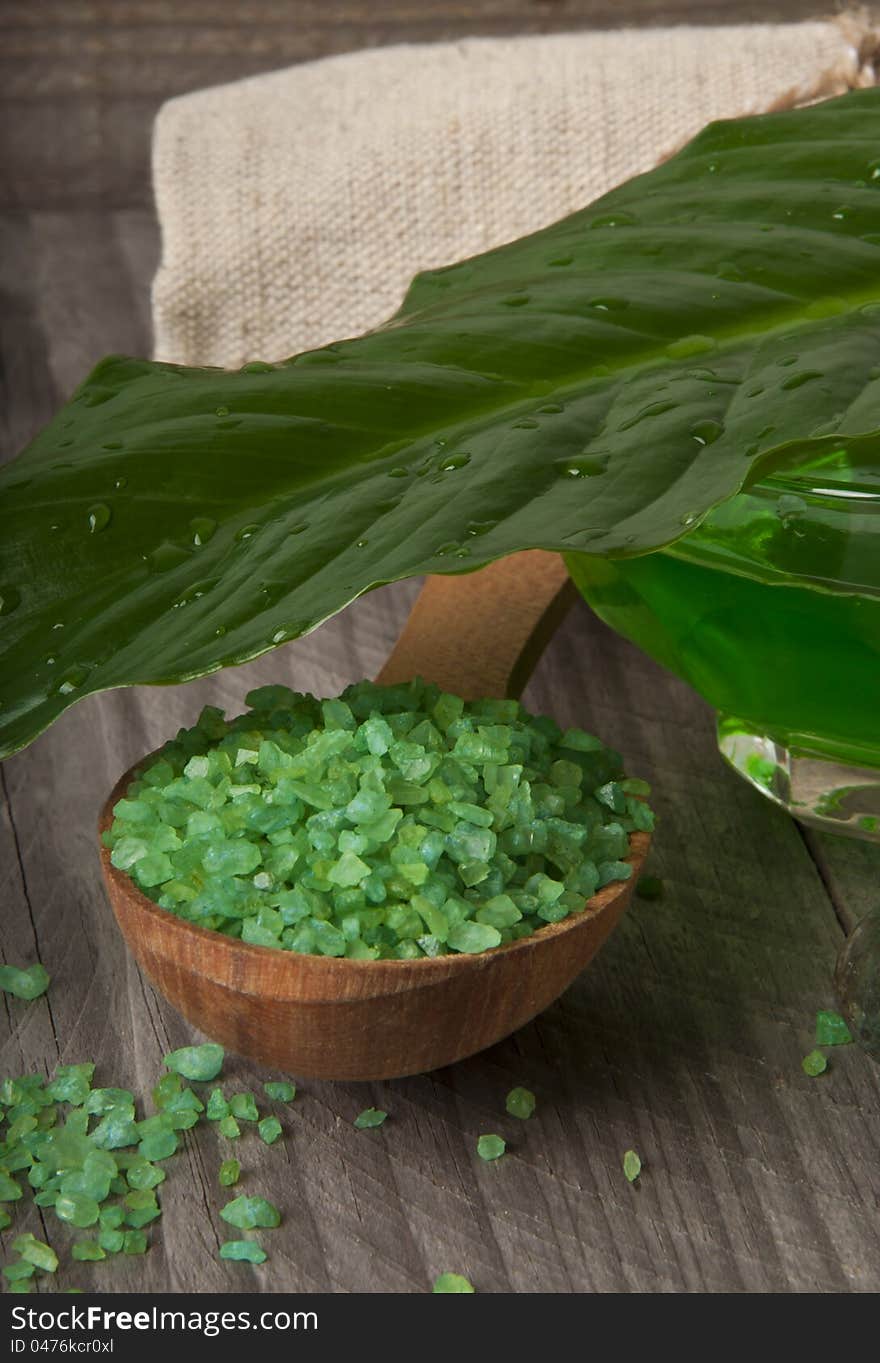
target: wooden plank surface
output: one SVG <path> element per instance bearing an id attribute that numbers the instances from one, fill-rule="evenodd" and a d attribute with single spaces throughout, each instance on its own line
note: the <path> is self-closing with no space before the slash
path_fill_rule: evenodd
<path id="1" fill-rule="evenodd" d="M 441 41 L 465 37 L 635 25 L 785 21 L 825 15 L 833 6 L 818 0 L 467 0 L 465 0 L 5 0 L 0 7 L 0 160 L 5 172 L 0 185 L 0 206 L 149 206 L 148 158 L 151 121 L 161 102 L 172 95 L 322 56 L 380 44 Z"/>
<path id="2" fill-rule="evenodd" d="M 831 973 L 846 919 L 870 905 L 880 870 L 880 849 L 803 832 L 726 769 L 715 752 L 711 714 L 691 692 L 578 606 L 548 648 L 525 698 L 534 707 L 594 730 L 626 752 L 629 768 L 653 781 L 661 820 L 652 867 L 668 884 L 663 902 L 638 901 L 592 968 L 544 1016 L 494 1049 L 447 1071 L 377 1086 L 306 1083 L 284 1120 L 285 1140 L 267 1149 L 252 1134 L 240 1143 L 244 1191 L 262 1193 L 282 1207 L 284 1224 L 266 1237 L 271 1259 L 261 1268 L 220 1263 L 217 1168 L 225 1153 L 212 1127 L 188 1132 L 162 1191 L 164 1212 L 146 1259 L 64 1266 L 57 1285 L 115 1290 L 424 1291 L 440 1270 L 465 1271 L 482 1291 L 876 1291 L 880 1286 L 880 1070 L 853 1047 L 835 1051 L 827 1075 L 812 1081 L 800 1070 L 817 1007 L 832 1006 Z M 1 770 L 0 893 L 4 960 L 43 960 L 55 979 L 48 997 L 29 1004 L 3 996 L 2 1074 L 96 1058 L 99 1081 L 149 1093 L 164 1050 L 192 1039 L 190 1029 L 144 982 L 120 942 L 99 879 L 93 828 L 98 808 L 119 772 L 210 702 L 234 712 L 251 686 L 275 678 L 326 694 L 379 669 L 414 598 L 416 583 L 371 594 L 314 634 L 257 662 L 184 687 L 127 690 L 87 699 Z M 2 454 L 13 455 L 101 353 L 148 350 L 148 286 L 157 258 L 156 224 L 133 188 L 119 181 L 115 150 L 94 151 L 97 178 L 74 191 L 62 168 L 33 166 L 29 205 L 0 216 L 0 359 L 3 369 Z M 325 28 L 353 14 L 352 43 L 367 40 L 385 15 L 389 34 L 407 35 L 403 5 L 323 5 Z M 484 11 L 515 26 L 601 17 L 602 5 L 487 5 Z M 122 2 L 111 8 L 148 32 L 157 10 L 197 29 L 208 8 L 197 0 L 150 6 Z M 114 25 L 99 33 L 94 15 L 111 7 L 68 3 L 54 19 L 101 49 Z M 0 22 L 38 37 L 51 6 L 5 5 Z M 539 1111 L 525 1124 L 504 1115 L 504 1094 L 518 1082 L 536 1091 Z M 493 1166 L 476 1157 L 476 1137 L 487 1130 L 510 1138 L 510 1154 Z M 469 33 L 477 6 L 437 5 L 449 30 Z M 370 1103 L 391 1113 L 380 1131 L 356 1132 L 350 1119 Z M 255 1088 L 268 1075 L 234 1059 L 227 1070 L 236 1087 Z M 643 1156 L 644 1174 L 635 1187 L 623 1179 L 620 1156 L 631 1146 Z M 212 6 L 235 29 L 242 13 L 282 9 L 268 4 Z M 59 1250 L 71 1239 L 50 1216 L 45 1227 Z M 45 61 L 47 87 L 63 78 L 57 56 Z M 638 20 L 662 7 L 630 2 L 626 14 Z M 32 1212 L 16 1216 L 16 1230 L 42 1227 Z"/>

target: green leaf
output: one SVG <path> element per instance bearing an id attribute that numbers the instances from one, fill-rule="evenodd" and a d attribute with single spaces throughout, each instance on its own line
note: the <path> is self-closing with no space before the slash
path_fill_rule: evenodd
<path id="1" fill-rule="evenodd" d="M 113 686 L 186 680 L 253 657 L 308 631 L 371 587 L 417 573 L 466 571 L 525 547 L 634 556 L 676 540 L 718 503 L 781 462 L 814 457 L 848 438 L 880 435 L 880 161 L 880 90 L 869 89 L 799 111 L 712 125 L 668 162 L 543 232 L 464 263 L 418 276 L 399 314 L 375 332 L 276 364 L 223 372 L 113 357 L 102 362 L 30 448 L 0 474 L 0 626 L 3 642 L 0 753 L 28 742 L 79 696 Z M 880 440 L 868 440 L 860 456 L 880 464 Z"/>

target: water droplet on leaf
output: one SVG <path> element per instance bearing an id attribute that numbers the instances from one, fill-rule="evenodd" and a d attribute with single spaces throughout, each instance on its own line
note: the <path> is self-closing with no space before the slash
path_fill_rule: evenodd
<path id="1" fill-rule="evenodd" d="M 723 434 L 724 428 L 722 423 L 712 419 L 706 419 L 698 422 L 693 425 L 690 432 L 693 438 L 700 444 L 705 446 L 713 443 Z"/>
<path id="2" fill-rule="evenodd" d="M 79 664 L 71 667 L 59 678 L 54 688 L 55 692 L 62 695 L 68 695 L 80 688 L 87 678 L 90 669 L 85 665 Z"/>
<path id="3" fill-rule="evenodd" d="M 561 462 L 565 475 L 570 478 L 586 478 L 600 475 L 606 472 L 609 460 L 609 455 L 598 454 L 592 456 L 588 455 L 562 461 Z"/>
<path id="4" fill-rule="evenodd" d="M 602 228 L 614 228 L 636 225 L 636 218 L 628 212 L 619 211 L 601 215 L 591 221 L 590 225 L 591 229 Z"/>
<path id="5" fill-rule="evenodd" d="M 166 540 L 150 553 L 148 560 L 151 571 L 158 572 L 167 571 L 179 566 L 191 557 L 188 551 L 175 543 Z"/>
<path id="6" fill-rule="evenodd" d="M 200 547 L 208 543 L 216 531 L 217 527 L 216 521 L 208 517 L 197 517 L 190 520 L 189 525 L 192 535 L 192 541 L 195 546 Z"/>
<path id="7" fill-rule="evenodd" d="M 109 525 L 112 518 L 111 508 L 104 503 L 97 503 L 89 509 L 88 516 L 88 524 L 90 533 L 98 533 L 104 529 Z"/>
<path id="8" fill-rule="evenodd" d="M 204 596 L 206 592 L 216 585 L 216 581 L 212 581 L 192 584 L 172 605 L 172 609 L 179 609 Z"/>
<path id="9" fill-rule="evenodd" d="M 805 370 L 791 375 L 782 382 L 781 388 L 788 391 L 795 390 L 808 383 L 818 378 L 825 377 L 820 371 L 812 370 Z"/>
<path id="10" fill-rule="evenodd" d="M 616 428 L 622 432 L 630 429 L 644 420 L 660 415 L 677 408 L 678 404 L 672 401 L 663 401 L 650 404 Z"/>

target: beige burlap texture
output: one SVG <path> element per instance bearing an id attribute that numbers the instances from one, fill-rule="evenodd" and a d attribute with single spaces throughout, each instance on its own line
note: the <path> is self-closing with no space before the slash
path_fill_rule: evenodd
<path id="1" fill-rule="evenodd" d="M 456 261 L 547 225 L 656 163 L 709 121 L 803 103 L 874 81 L 868 55 L 875 46 L 866 21 L 852 15 L 836 21 L 718 28 L 692 27 L 465 41 L 431 46 L 398 46 L 335 57 L 177 98 L 163 106 L 154 129 L 154 181 L 164 249 L 153 293 L 156 357 L 184 363 L 236 366 L 251 358 L 275 359 L 377 326 L 395 310 L 414 272 Z"/>

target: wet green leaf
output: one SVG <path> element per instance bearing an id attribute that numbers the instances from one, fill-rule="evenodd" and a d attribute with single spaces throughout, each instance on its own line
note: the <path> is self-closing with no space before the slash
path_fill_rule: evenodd
<path id="1" fill-rule="evenodd" d="M 27 451 L 0 474 L 0 635 L 3 652 L 0 752 L 23 746 L 81 695 L 128 683 L 181 681 L 251 658 L 307 631 L 377 584 L 421 573 L 466 571 L 522 548 L 633 556 L 674 541 L 747 481 L 780 465 L 880 431 L 880 204 L 874 170 L 880 138 L 880 89 L 865 89 L 811 108 L 712 125 L 666 163 L 543 232 L 459 265 L 419 275 L 397 317 L 370 334 L 275 364 L 226 373 L 115 357 L 103 361 Z M 880 464 L 880 439 L 867 449 Z"/>

